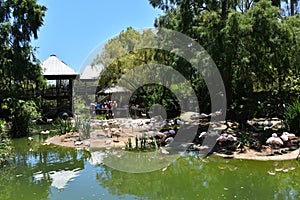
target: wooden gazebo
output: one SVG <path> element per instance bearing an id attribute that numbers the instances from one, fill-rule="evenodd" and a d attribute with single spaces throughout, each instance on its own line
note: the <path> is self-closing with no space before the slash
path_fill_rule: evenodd
<path id="1" fill-rule="evenodd" d="M 73 89 L 74 80 L 80 75 L 56 56 L 52 55 L 45 60 L 42 64 L 43 74 L 47 81 L 47 88 L 44 89 L 44 100 L 48 102 L 51 105 L 55 105 L 51 108 L 48 108 L 48 110 L 44 110 L 44 114 L 49 115 L 55 115 L 55 117 L 62 112 L 66 112 L 73 115 L 73 100 L 74 96 Z"/>

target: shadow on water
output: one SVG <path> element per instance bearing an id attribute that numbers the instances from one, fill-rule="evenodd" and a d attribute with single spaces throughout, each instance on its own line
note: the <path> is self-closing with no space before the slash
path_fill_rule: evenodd
<path id="1" fill-rule="evenodd" d="M 300 162 L 295 160 L 278 162 L 274 161 L 265 162 L 259 161 L 248 161 L 219 158 L 213 155 L 203 159 L 192 153 L 181 156 L 165 168 L 147 173 L 126 173 L 102 164 L 103 156 L 109 156 L 105 150 L 98 150 L 90 153 L 83 150 L 79 150 L 54 146 L 46 146 L 40 145 L 43 139 L 36 135 L 32 144 L 28 145 L 26 139 L 19 139 L 14 141 L 16 155 L 12 165 L 0 170 L 0 199 L 107 199 L 236 199 L 300 199 L 299 183 L 300 177 Z M 139 163 L 132 163 L 132 165 L 146 166 L 150 164 L 144 161 Z"/>

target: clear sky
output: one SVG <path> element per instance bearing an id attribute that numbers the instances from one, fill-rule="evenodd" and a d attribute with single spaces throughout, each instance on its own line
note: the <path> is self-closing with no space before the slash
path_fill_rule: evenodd
<path id="1" fill-rule="evenodd" d="M 150 5 L 148 0 L 87 0 L 83 1 L 75 0 L 38 0 L 38 3 L 44 5 L 48 8 L 44 20 L 44 24 L 40 29 L 39 34 L 39 38 L 31 43 L 38 48 L 37 56 L 41 62 L 48 58 L 52 54 L 54 54 L 79 73 L 82 64 L 92 50 L 109 39 L 117 35 L 123 30 L 130 26 L 136 29 L 147 28 L 153 27 L 155 18 L 162 14 L 160 10 L 155 9 Z"/>

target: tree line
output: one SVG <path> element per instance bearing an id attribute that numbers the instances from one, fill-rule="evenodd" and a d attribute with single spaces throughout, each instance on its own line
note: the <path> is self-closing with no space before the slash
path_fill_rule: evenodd
<path id="1" fill-rule="evenodd" d="M 226 91 L 227 103 L 227 118 L 235 120 L 245 124 L 246 120 L 255 117 L 265 117 L 296 118 L 300 115 L 297 109 L 297 101 L 300 96 L 299 48 L 300 42 L 300 18 L 298 6 L 298 1 L 269 1 L 265 0 L 255 1 L 232 1 L 228 0 L 216 1 L 194 0 L 148 0 L 151 5 L 162 10 L 164 14 L 156 19 L 154 23 L 157 28 L 165 28 L 178 31 L 188 36 L 200 44 L 207 51 L 220 71 Z M 128 28 L 106 44 L 104 52 L 95 59 L 94 64 L 102 64 L 107 68 L 100 75 L 99 85 L 103 85 L 115 82 L 130 69 L 137 65 L 153 63 L 159 63 L 171 66 L 188 78 L 200 101 L 200 111 L 210 111 L 210 98 L 203 78 L 192 69 L 190 63 L 173 53 L 150 49 L 138 49 L 139 44 L 150 42 L 143 39 L 147 33 L 147 38 L 151 37 L 151 31 L 137 31 L 132 28 Z M 162 97 L 172 96 L 166 88 L 154 85 L 150 90 L 148 86 L 138 90 L 132 98 L 133 102 L 141 101 L 145 104 L 161 103 Z M 174 100 L 170 102 L 162 102 L 170 111 L 179 107 Z M 299 127 L 299 119 L 293 127 Z M 153 93 L 157 96 L 155 100 Z"/>

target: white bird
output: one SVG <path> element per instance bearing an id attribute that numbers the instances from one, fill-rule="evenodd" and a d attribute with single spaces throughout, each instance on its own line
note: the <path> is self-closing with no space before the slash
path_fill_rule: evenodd
<path id="1" fill-rule="evenodd" d="M 177 119 L 176 122 L 178 125 L 183 125 L 185 123 L 179 119 Z"/>
<path id="2" fill-rule="evenodd" d="M 230 141 L 237 141 L 237 138 L 230 134 L 227 136 L 227 140 Z"/>
<path id="3" fill-rule="evenodd" d="M 215 112 L 208 114 L 212 117 L 214 117 L 222 115 L 222 110 L 218 110 L 220 111 L 215 111 Z"/>
<path id="4" fill-rule="evenodd" d="M 111 131 L 114 132 L 118 130 L 116 128 L 112 128 Z"/>
<path id="5" fill-rule="evenodd" d="M 173 137 L 170 137 L 166 138 L 165 142 L 169 144 L 170 143 L 174 141 L 174 138 Z"/>
<path id="6" fill-rule="evenodd" d="M 218 142 L 223 142 L 227 141 L 227 134 L 225 133 L 223 134 L 222 134 L 215 140 Z"/>
<path id="7" fill-rule="evenodd" d="M 110 125 L 106 122 L 104 122 L 103 125 L 104 127 L 108 127 Z"/>
<path id="8" fill-rule="evenodd" d="M 286 141 L 290 139 L 290 140 L 296 138 L 295 134 L 290 133 L 286 132 L 283 132 L 281 136 L 280 136 L 283 141 Z"/>
<path id="9" fill-rule="evenodd" d="M 287 132 L 283 132 L 281 136 L 280 137 L 285 144 L 290 147 L 292 144 L 292 140 L 296 138 L 295 134 L 292 134 Z"/>
<path id="10" fill-rule="evenodd" d="M 121 132 L 118 130 L 115 131 L 111 134 L 115 136 L 117 137 L 120 137 L 121 136 Z"/>
<path id="11" fill-rule="evenodd" d="M 81 141 L 74 141 L 74 145 L 77 146 L 79 146 L 83 144 L 83 142 Z"/>
<path id="12" fill-rule="evenodd" d="M 50 133 L 50 131 L 48 130 L 47 130 L 40 131 L 42 132 L 40 133 L 45 135 Z"/>
<path id="13" fill-rule="evenodd" d="M 160 147 L 158 151 L 159 153 L 167 155 L 169 154 L 169 152 L 161 147 Z"/>
<path id="14" fill-rule="evenodd" d="M 267 139 L 266 143 L 269 144 L 280 145 L 278 146 L 283 145 L 283 141 L 278 137 L 276 133 L 273 133 L 271 137 Z"/>
<path id="15" fill-rule="evenodd" d="M 144 125 L 143 121 L 140 121 L 138 124 L 138 126 L 143 126 Z"/>
<path id="16" fill-rule="evenodd" d="M 207 135 L 207 132 L 203 131 L 205 132 L 201 132 L 199 136 L 199 138 L 201 138 Z"/>
<path id="17" fill-rule="evenodd" d="M 237 141 L 237 138 L 230 134 L 224 133 L 220 135 L 216 140 L 218 142 L 224 142 L 229 141 L 234 142 L 232 141 Z"/>
<path id="18" fill-rule="evenodd" d="M 28 145 L 29 145 L 33 142 L 33 138 L 32 137 L 28 137 L 27 141 L 28 139 Z"/>
<path id="19" fill-rule="evenodd" d="M 289 140 L 288 135 L 284 134 L 283 134 L 279 137 L 281 138 L 283 142 L 287 142 Z"/>
<path id="20" fill-rule="evenodd" d="M 208 118 L 210 117 L 210 115 L 203 113 L 202 112 L 199 116 L 199 119 Z"/>
<path id="21" fill-rule="evenodd" d="M 84 140 L 84 145 L 88 147 L 90 147 L 91 142 L 87 140 L 85 142 Z"/>
<path id="22" fill-rule="evenodd" d="M 276 133 L 273 133 L 271 137 L 267 139 L 266 143 L 269 144 L 271 144 L 271 155 L 272 153 L 272 148 L 273 150 L 272 146 L 275 145 L 279 146 L 283 145 L 283 141 L 279 138 L 281 137 L 278 137 Z"/>
<path id="23" fill-rule="evenodd" d="M 161 132 L 159 132 L 159 131 L 155 133 L 155 137 L 156 136 L 162 137 L 166 135 L 165 134 Z"/>
<path id="24" fill-rule="evenodd" d="M 111 142 L 111 140 L 107 139 L 105 141 L 106 146 L 107 144 L 108 146 Z"/>

